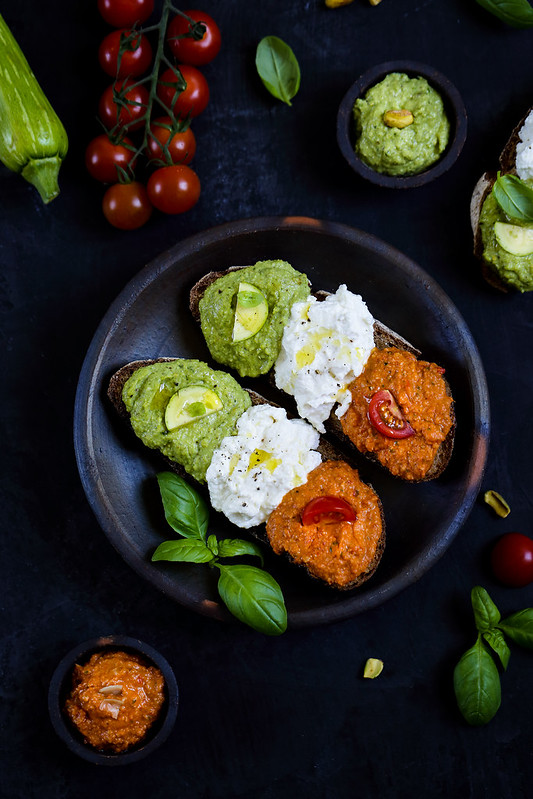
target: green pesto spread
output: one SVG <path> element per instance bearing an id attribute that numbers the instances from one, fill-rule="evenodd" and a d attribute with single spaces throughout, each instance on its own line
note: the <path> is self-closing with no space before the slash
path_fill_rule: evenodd
<path id="1" fill-rule="evenodd" d="M 356 100 L 353 110 L 357 137 L 355 151 L 362 161 L 376 171 L 392 176 L 404 176 L 420 173 L 438 160 L 448 145 L 450 126 L 440 94 L 422 77 L 411 78 L 405 73 L 390 73 L 383 80 L 367 91 L 364 97 Z M 391 110 L 395 111 L 406 110 L 412 113 L 413 123 L 401 128 L 388 126 L 383 120 L 384 115 Z"/>
<path id="2" fill-rule="evenodd" d="M 212 357 L 218 362 L 234 368 L 241 376 L 257 376 L 268 372 L 276 360 L 280 351 L 283 330 L 289 318 L 292 305 L 297 302 L 306 300 L 310 292 L 307 276 L 295 270 L 287 262 L 279 260 L 259 261 L 254 265 L 229 272 L 209 285 L 199 303 L 202 331 Z M 268 302 L 268 316 L 260 330 L 249 338 L 239 341 L 232 341 L 237 294 L 241 282 L 248 283 L 261 291 Z"/>
<path id="3" fill-rule="evenodd" d="M 510 222 L 514 225 L 532 228 L 531 224 L 509 219 L 500 207 L 491 191 L 486 198 L 482 207 L 479 222 L 483 245 L 483 260 L 499 279 L 506 284 L 522 292 L 533 290 L 533 255 L 515 255 L 502 248 L 496 238 L 494 228 L 495 222 Z"/>
<path id="4" fill-rule="evenodd" d="M 236 421 L 251 404 L 249 394 L 241 388 L 231 375 L 210 368 L 202 362 L 195 360 L 177 359 L 172 361 L 147 365 L 136 370 L 123 386 L 122 398 L 129 414 L 132 427 L 138 437 L 150 448 L 159 450 L 169 459 L 179 464 L 196 480 L 203 482 L 214 451 L 224 437 L 236 433 Z M 222 402 L 222 410 L 200 417 L 191 423 L 169 431 L 165 423 L 165 410 L 172 396 L 181 389 L 195 385 L 202 385 L 214 391 Z"/>

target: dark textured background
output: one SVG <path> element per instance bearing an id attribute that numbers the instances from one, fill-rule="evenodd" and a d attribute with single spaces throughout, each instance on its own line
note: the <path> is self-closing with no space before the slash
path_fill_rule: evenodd
<path id="1" fill-rule="evenodd" d="M 505 614 L 533 604 L 533 587 L 506 590 L 495 583 L 486 562 L 487 550 L 499 534 L 514 529 L 533 535 L 531 489 L 532 296 L 500 295 L 483 282 L 471 253 L 468 200 L 479 173 L 493 166 L 511 128 L 533 102 L 533 32 L 508 29 L 471 0 L 384 0 L 376 9 L 363 0 L 328 11 L 320 0 L 286 3 L 207 0 L 199 5 L 218 19 L 224 38 L 223 51 L 205 70 L 211 89 L 211 103 L 194 125 L 198 143 L 195 165 L 204 187 L 199 204 L 182 218 L 155 215 L 145 228 L 126 234 L 109 227 L 99 209 L 102 190 L 84 171 L 83 151 L 98 130 L 94 109 L 106 81 L 95 60 L 99 42 L 107 30 L 92 2 L 5 0 L 1 10 L 68 131 L 71 149 L 61 172 L 61 196 L 46 208 L 24 180 L 0 167 L 1 358 L 2 526 L 2 650 L 1 655 L 2 797 L 168 796 L 245 799 L 443 796 L 507 799 L 531 796 L 533 712 L 531 689 L 533 654 L 515 647 L 502 682 L 502 707 L 488 727 L 468 728 L 456 710 L 452 687 L 453 664 L 475 638 L 468 594 L 474 584 L 485 585 Z M 165 598 L 123 563 L 96 524 L 79 482 L 72 442 L 73 401 L 82 360 L 100 319 L 125 283 L 162 250 L 215 224 L 248 216 L 303 215 L 342 222 L 375 234 L 413 258 L 437 280 L 462 312 L 479 346 L 489 382 L 493 430 L 484 488 L 497 488 L 510 502 L 513 514 L 502 522 L 480 500 L 447 553 L 420 581 L 380 608 L 346 621 L 271 638 L 195 615 Z M 46 704 L 48 682 L 58 660 L 78 642 L 109 631 L 137 636 L 159 649 L 173 665 L 182 691 L 177 724 L 168 742 L 148 759 L 124 769 L 101 770 L 71 756 L 50 727 Z M 402 193 L 375 188 L 355 177 L 343 162 L 335 142 L 336 109 L 350 83 L 369 66 L 397 57 L 424 61 L 445 73 L 462 93 L 469 116 L 468 140 L 457 164 L 434 184 Z M 291 109 L 270 97 L 255 74 L 254 53 L 259 38 L 276 33 L 292 45 L 302 68 L 302 87 Z M 386 669 L 377 681 L 362 680 L 362 667 L 368 655 L 382 657 Z"/>

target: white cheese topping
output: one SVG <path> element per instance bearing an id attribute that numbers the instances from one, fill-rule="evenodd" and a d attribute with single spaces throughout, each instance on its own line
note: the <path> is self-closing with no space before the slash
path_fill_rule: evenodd
<path id="1" fill-rule="evenodd" d="M 533 110 L 527 117 L 522 127 L 519 132 L 519 141 L 516 147 L 516 169 L 519 178 L 523 180 L 533 180 Z"/>
<path id="2" fill-rule="evenodd" d="M 305 482 L 308 473 L 321 463 L 321 456 L 315 450 L 319 442 L 319 436 L 313 428 L 301 419 L 289 420 L 284 409 L 263 405 L 250 407 L 237 421 L 237 434 L 225 437 L 214 453 L 206 477 L 212 506 L 226 515 L 230 521 L 240 527 L 248 528 L 265 522 L 272 511 L 281 501 L 284 495 L 293 488 Z"/>
<path id="3" fill-rule="evenodd" d="M 335 293 L 320 302 L 310 295 L 307 301 L 293 304 L 290 319 L 284 330 L 281 351 L 275 365 L 275 380 L 277 387 L 294 396 L 300 416 L 306 419 L 320 432 L 324 432 L 324 423 L 336 403 L 342 403 L 336 412 L 339 417 L 346 412 L 352 397 L 346 387 L 361 373 L 374 345 L 373 326 L 374 320 L 362 298 L 347 290 L 346 285 L 341 285 Z"/>

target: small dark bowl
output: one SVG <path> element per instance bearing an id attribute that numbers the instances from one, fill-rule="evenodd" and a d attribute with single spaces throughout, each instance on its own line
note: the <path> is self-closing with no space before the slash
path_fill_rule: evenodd
<path id="1" fill-rule="evenodd" d="M 337 140 L 342 153 L 349 164 L 360 176 L 378 185 L 393 188 L 409 188 L 423 185 L 435 179 L 449 169 L 459 156 L 466 138 L 467 126 L 467 116 L 463 101 L 458 91 L 446 77 L 430 66 L 408 60 L 386 62 L 374 67 L 362 75 L 348 90 L 340 105 L 337 118 Z M 442 97 L 446 114 L 450 122 L 450 139 L 447 147 L 439 160 L 422 172 L 406 176 L 391 176 L 377 172 L 363 162 L 355 153 L 356 134 L 353 116 L 353 109 L 356 99 L 364 96 L 367 90 L 384 79 L 386 75 L 393 72 L 405 73 L 411 77 L 423 77 Z"/>
<path id="2" fill-rule="evenodd" d="M 61 661 L 53 674 L 49 689 L 48 704 L 51 721 L 57 734 L 73 753 L 90 762 L 101 765 L 123 765 L 138 761 L 152 752 L 166 740 L 172 729 L 176 719 L 178 703 L 178 689 L 174 673 L 165 658 L 150 646 L 132 637 L 110 635 L 85 642 L 72 649 Z M 150 665 L 154 665 L 162 672 L 165 683 L 165 701 L 157 718 L 143 739 L 136 746 L 121 753 L 111 753 L 100 751 L 85 743 L 83 737 L 71 723 L 64 711 L 65 701 L 71 689 L 72 672 L 75 664 L 85 662 L 95 653 L 103 650 L 122 650 L 139 656 Z"/>

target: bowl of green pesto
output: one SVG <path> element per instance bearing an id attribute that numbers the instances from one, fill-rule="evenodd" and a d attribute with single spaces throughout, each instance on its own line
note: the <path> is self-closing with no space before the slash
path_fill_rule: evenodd
<path id="1" fill-rule="evenodd" d="M 459 156 L 466 138 L 467 118 L 465 107 L 459 92 L 447 78 L 432 67 L 415 62 L 404 60 L 377 65 L 365 73 L 349 88 L 340 105 L 337 120 L 337 140 L 342 153 L 349 164 L 360 176 L 376 184 L 393 188 L 406 188 L 424 185 L 449 169 Z"/>

